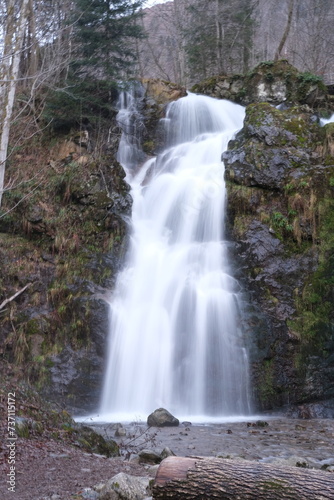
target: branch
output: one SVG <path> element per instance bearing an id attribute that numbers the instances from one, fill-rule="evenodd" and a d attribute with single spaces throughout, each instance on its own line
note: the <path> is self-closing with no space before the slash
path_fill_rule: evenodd
<path id="1" fill-rule="evenodd" d="M 32 285 L 32 283 L 28 283 L 27 285 L 22 288 L 22 289 L 17 292 L 12 296 L 9 298 L 4 300 L 0 305 L 0 311 L 10 302 L 12 301 L 18 296 L 23 293 L 26 289 Z"/>

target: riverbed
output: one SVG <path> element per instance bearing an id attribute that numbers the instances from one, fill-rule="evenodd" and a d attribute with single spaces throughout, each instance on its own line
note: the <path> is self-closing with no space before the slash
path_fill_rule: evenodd
<path id="1" fill-rule="evenodd" d="M 92 426 L 101 434 L 117 441 L 121 448 L 122 454 L 130 459 L 135 459 L 141 449 L 150 449 L 160 453 L 166 446 L 177 456 L 216 456 L 224 458 L 238 458 L 266 463 L 274 463 L 283 465 L 326 469 L 334 472 L 334 419 L 313 419 L 307 420 L 270 417 L 255 420 L 250 420 L 204 424 L 196 424 L 189 422 L 180 423 L 179 427 L 149 428 L 142 422 L 136 422 L 124 424 L 102 424 Z M 117 434 L 126 434 L 122 436 L 114 436 L 118 428 Z"/>

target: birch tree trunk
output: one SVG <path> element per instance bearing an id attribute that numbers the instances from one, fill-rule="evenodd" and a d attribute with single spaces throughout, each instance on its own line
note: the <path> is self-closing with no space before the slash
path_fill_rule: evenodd
<path id="1" fill-rule="evenodd" d="M 13 112 L 14 101 L 19 71 L 19 66 L 21 54 L 28 17 L 29 7 L 29 0 L 22 0 L 18 15 L 16 15 L 15 8 L 15 0 L 9 0 L 7 9 L 3 56 L 0 66 L 0 79 L 1 83 L 0 100 L 0 207 L 4 190 L 4 179 L 8 147 L 11 120 Z"/>

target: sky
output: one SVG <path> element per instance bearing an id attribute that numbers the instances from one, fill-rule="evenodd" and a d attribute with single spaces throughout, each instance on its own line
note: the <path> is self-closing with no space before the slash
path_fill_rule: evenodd
<path id="1" fill-rule="evenodd" d="M 157 4 L 166 3 L 168 1 L 172 1 L 170 0 L 147 0 L 146 4 L 145 2 L 145 7 L 150 7 Z"/>

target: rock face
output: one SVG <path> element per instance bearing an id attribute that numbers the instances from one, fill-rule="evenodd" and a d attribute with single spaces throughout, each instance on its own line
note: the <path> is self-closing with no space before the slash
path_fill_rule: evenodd
<path id="1" fill-rule="evenodd" d="M 175 84 L 156 79 L 152 79 L 150 80 L 143 80 L 142 83 L 145 89 L 145 94 L 142 102 L 141 111 L 144 117 L 145 127 L 143 131 L 142 141 L 143 151 L 148 155 L 156 155 L 161 149 L 164 144 L 165 138 L 165 133 L 159 123 L 160 119 L 165 117 L 166 109 L 168 104 L 186 95 L 186 89 Z"/>
<path id="2" fill-rule="evenodd" d="M 245 75 L 221 76 L 213 77 L 193 87 L 191 91 L 223 99 L 227 99 L 244 105 L 248 105 L 252 103 L 267 102 L 276 105 L 283 103 L 294 104 L 306 104 L 316 108 L 326 108 L 329 103 L 329 98 L 327 93 L 327 89 L 322 82 L 321 78 L 309 73 L 301 73 L 286 61 L 283 60 L 275 62 L 271 61 L 261 63 L 249 73 Z"/>
<path id="3" fill-rule="evenodd" d="M 333 327 L 334 310 L 331 298 L 334 290 L 332 253 L 334 241 L 329 231 L 334 215 L 333 191 L 334 159 L 326 142 L 330 134 L 328 128 L 319 126 L 311 109 L 304 105 L 281 111 L 266 103 L 248 105 L 244 126 L 223 155 L 228 193 L 228 219 L 230 235 L 236 243 L 235 251 L 236 267 L 248 293 L 245 299 L 245 326 L 250 347 L 255 401 L 259 409 L 268 409 L 290 403 L 299 403 L 334 398 L 334 348 Z"/>
<path id="4" fill-rule="evenodd" d="M 159 408 L 149 415 L 147 419 L 147 424 L 150 426 L 155 427 L 178 426 L 179 424 L 179 420 L 172 415 L 169 411 L 163 408 Z"/>

